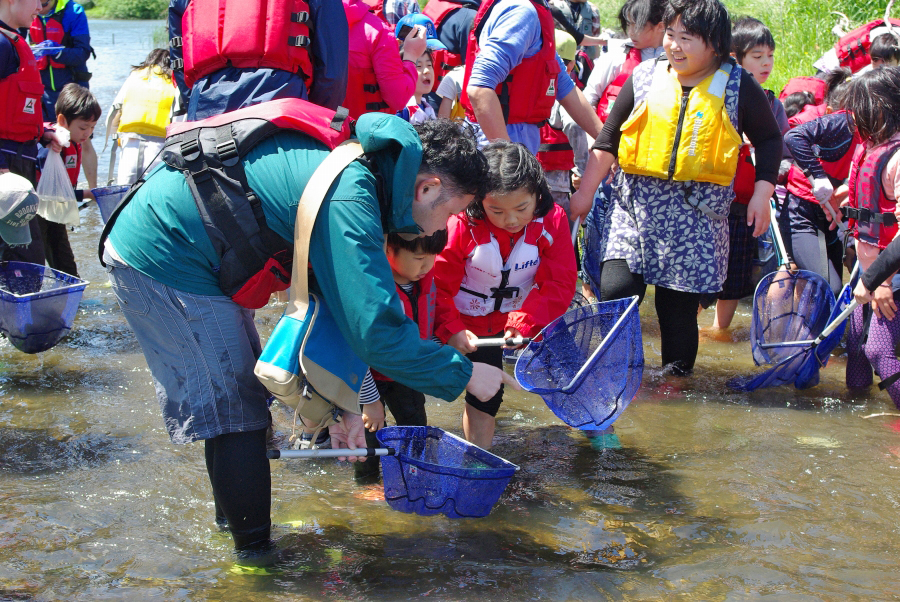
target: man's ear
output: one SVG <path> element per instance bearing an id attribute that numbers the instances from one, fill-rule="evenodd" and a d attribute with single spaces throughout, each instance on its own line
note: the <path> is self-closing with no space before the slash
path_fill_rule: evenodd
<path id="1" fill-rule="evenodd" d="M 439 195 L 441 186 L 441 181 L 439 177 L 431 175 L 425 175 L 417 179 L 415 193 L 416 200 L 430 202 L 437 195 Z"/>

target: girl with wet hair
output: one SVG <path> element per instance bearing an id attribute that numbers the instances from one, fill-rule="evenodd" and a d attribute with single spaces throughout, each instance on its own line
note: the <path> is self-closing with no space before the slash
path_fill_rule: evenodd
<path id="1" fill-rule="evenodd" d="M 574 252 L 565 211 L 554 203 L 540 164 L 524 145 L 497 140 L 484 149 L 489 168 L 486 196 L 473 201 L 465 211 L 451 218 L 448 223 L 448 244 L 436 260 L 437 308 L 434 334 L 475 361 L 502 367 L 502 347 L 475 347 L 479 337 L 533 337 L 546 325 L 566 311 L 573 297 L 577 278 Z M 497 414 L 503 397 L 502 387 L 490 401 L 482 402 L 467 393 L 463 417 L 463 429 L 467 440 L 484 448 L 491 447 Z"/>
<path id="2" fill-rule="evenodd" d="M 896 352 L 900 339 L 900 318 L 897 314 L 898 292 L 893 290 L 890 279 L 900 266 L 896 206 L 900 192 L 900 72 L 898 68 L 878 68 L 864 74 L 852 82 L 844 98 L 844 102 L 852 117 L 855 128 L 863 143 L 853 156 L 849 185 L 849 201 L 850 230 L 856 241 L 858 258 L 863 275 L 854 292 L 858 301 L 871 304 L 857 310 L 853 317 L 857 322 L 868 323 L 868 335 L 862 350 L 871 366 L 859 365 L 857 386 L 871 384 L 873 367 L 881 379 L 880 388 L 886 388 L 896 406 L 900 407 L 900 364 Z"/>
<path id="3" fill-rule="evenodd" d="M 600 264 L 600 300 L 620 299 L 635 295 L 643 298 L 648 284 L 655 285 L 655 301 L 660 324 L 662 364 L 678 376 L 692 372 L 699 345 L 697 314 L 701 295 L 719 293 L 727 273 L 729 236 L 727 219 L 734 194 L 732 186 L 744 133 L 756 149 L 758 161 L 746 221 L 757 237 L 768 227 L 768 203 L 774 189 L 782 153 L 782 135 L 767 98 L 757 82 L 731 58 L 731 24 L 725 7 L 717 0 L 671 0 L 663 14 L 665 57 L 639 64 L 624 85 L 593 148 L 580 190 L 571 196 L 571 216 L 584 216 L 592 207 L 593 193 L 617 160 L 620 167 L 613 179 L 611 205 L 601 226 L 600 242 L 594 256 Z"/>

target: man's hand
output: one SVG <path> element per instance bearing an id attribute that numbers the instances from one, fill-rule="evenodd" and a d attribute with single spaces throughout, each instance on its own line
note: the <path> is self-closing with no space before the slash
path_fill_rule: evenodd
<path id="1" fill-rule="evenodd" d="M 365 436 L 365 430 L 363 424 L 363 419 L 361 415 L 345 412 L 340 423 L 329 426 L 329 432 L 332 442 L 332 448 L 337 449 L 348 449 L 353 450 L 366 447 Z M 338 459 L 355 462 L 361 459 L 357 456 L 346 456 Z"/>
<path id="2" fill-rule="evenodd" d="M 489 401 L 499 390 L 501 385 L 508 385 L 517 390 L 522 390 L 522 388 L 514 378 L 502 370 L 493 366 L 475 361 L 473 365 L 472 375 L 466 387 L 467 391 L 483 402 Z"/>

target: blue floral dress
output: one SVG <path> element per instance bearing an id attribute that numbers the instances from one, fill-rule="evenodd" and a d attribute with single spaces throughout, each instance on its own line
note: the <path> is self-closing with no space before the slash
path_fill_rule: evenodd
<path id="1" fill-rule="evenodd" d="M 734 195 L 732 185 L 724 186 L 703 182 L 680 182 L 649 176 L 628 174 L 619 169 L 614 178 L 612 200 L 602 227 L 600 245 L 603 261 L 625 259 L 632 274 L 642 274 L 645 283 L 685 292 L 715 293 L 721 290 L 727 274 L 729 235 L 727 218 Z M 646 61 L 635 69 L 632 77 L 636 108 L 650 91 L 657 61 Z M 734 65 L 725 88 L 725 108 L 733 126 L 737 129 L 741 67 Z"/>

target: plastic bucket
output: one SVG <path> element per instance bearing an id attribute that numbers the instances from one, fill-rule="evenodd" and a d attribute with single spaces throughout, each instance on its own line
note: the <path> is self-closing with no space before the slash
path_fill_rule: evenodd
<path id="1" fill-rule="evenodd" d="M 106 223 L 118 205 L 127 193 L 131 186 L 110 186 L 108 187 L 92 189 L 94 195 L 101 214 L 102 220 L 104 224 Z"/>
<path id="2" fill-rule="evenodd" d="M 88 282 L 48 267 L 30 263 L 10 261 L 0 263 L 0 330 L 17 349 L 26 353 L 38 353 L 49 349 L 56 345 L 71 328 L 81 297 Z"/>
<path id="3" fill-rule="evenodd" d="M 450 518 L 470 518 L 487 516 L 502 494 L 518 466 L 439 428 L 427 427 L 387 427 L 376 432 L 376 436 L 381 444 L 396 451 L 396 456 L 382 456 L 382 467 L 385 499 L 391 508 L 402 512 L 429 515 L 443 514 Z"/>

